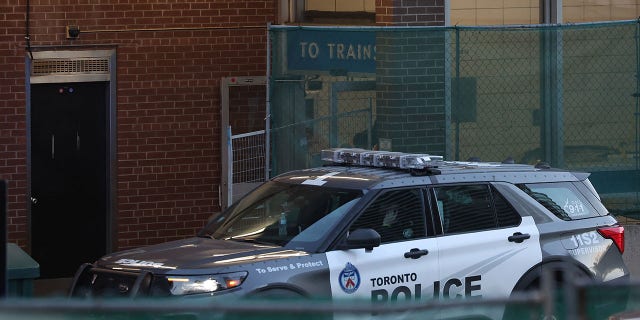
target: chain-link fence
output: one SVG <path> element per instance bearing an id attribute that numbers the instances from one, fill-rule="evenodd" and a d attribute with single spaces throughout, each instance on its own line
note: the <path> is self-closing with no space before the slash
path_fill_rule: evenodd
<path id="1" fill-rule="evenodd" d="M 270 89 L 272 100 L 271 108 L 272 174 L 320 164 L 316 161 L 318 150 L 329 147 L 354 146 L 386 150 L 444 155 L 446 160 L 466 160 L 473 157 L 486 161 L 501 161 L 510 157 L 519 163 L 547 162 L 556 167 L 592 172 L 591 179 L 610 209 L 617 213 L 636 212 L 640 207 L 640 188 L 638 74 L 640 51 L 638 47 L 638 20 L 606 23 L 544 26 L 464 27 L 296 27 L 274 26 L 269 30 L 272 59 Z"/>
<path id="2" fill-rule="evenodd" d="M 123 320 L 144 319 L 288 319 L 386 319 L 390 320 L 403 319 L 558 319 L 609 319 L 613 320 L 636 319 L 640 308 L 638 301 L 639 288 L 637 284 L 606 285 L 587 283 L 574 283 L 562 288 L 550 285 L 540 290 L 516 293 L 510 297 L 461 298 L 457 296 L 447 299 L 436 299 L 426 296 L 416 298 L 401 292 L 390 303 L 374 303 L 362 299 L 334 300 L 321 297 L 261 297 L 241 298 L 222 295 L 218 296 L 125 299 L 121 298 L 83 299 L 56 297 L 34 298 L 15 298 L 0 300 L 0 319 L 119 319 Z"/>

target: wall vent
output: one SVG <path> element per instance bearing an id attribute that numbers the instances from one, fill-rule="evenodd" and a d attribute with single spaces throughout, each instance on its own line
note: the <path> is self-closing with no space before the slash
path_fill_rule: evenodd
<path id="1" fill-rule="evenodd" d="M 31 84 L 44 83 L 87 82 L 104 81 L 110 81 L 115 65 L 115 50 L 85 50 L 81 51 L 69 50 L 62 50 L 58 51 L 33 51 L 33 59 L 26 58 Z"/>
<path id="2" fill-rule="evenodd" d="M 33 60 L 31 74 L 33 76 L 38 76 L 62 74 L 68 75 L 77 74 L 105 74 L 109 73 L 109 59 L 105 58 L 75 58 L 73 59 L 53 59 Z"/>

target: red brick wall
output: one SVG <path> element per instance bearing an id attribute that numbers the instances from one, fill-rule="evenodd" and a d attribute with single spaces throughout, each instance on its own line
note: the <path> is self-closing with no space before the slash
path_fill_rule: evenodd
<path id="1" fill-rule="evenodd" d="M 220 77 L 265 75 L 266 67 L 266 25 L 276 17 L 276 0 L 251 1 L 223 0 L 151 0 L 147 1 L 31 0 L 31 44 L 36 51 L 44 45 L 48 49 L 72 50 L 115 48 L 117 53 L 117 196 L 116 228 L 117 250 L 191 236 L 204 224 L 210 214 L 218 211 L 218 185 L 220 181 Z M 0 11 L 0 52 L 0 178 L 9 180 L 8 219 L 10 241 L 26 247 L 28 243 L 27 215 L 25 57 L 25 22 L 26 0 L 9 0 Z M 65 39 L 65 25 L 80 25 L 81 33 L 77 40 Z"/>
<path id="2" fill-rule="evenodd" d="M 10 240 L 24 246 L 28 237 L 26 201 L 27 184 L 26 177 L 27 168 L 26 163 L 26 134 L 24 57 L 24 1 L 18 1 L 10 0 L 9 3 L 4 3 L 0 8 L 0 57 L 0 179 L 8 180 L 8 212 L 7 223 Z"/>

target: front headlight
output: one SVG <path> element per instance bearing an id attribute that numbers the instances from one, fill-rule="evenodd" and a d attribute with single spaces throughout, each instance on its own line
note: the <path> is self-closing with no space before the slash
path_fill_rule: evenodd
<path id="1" fill-rule="evenodd" d="M 170 285 L 170 291 L 172 295 L 182 295 L 215 292 L 233 288 L 239 286 L 244 281 L 247 276 L 248 272 L 236 272 L 231 273 L 208 275 L 182 276 L 174 276 L 166 277 Z"/>

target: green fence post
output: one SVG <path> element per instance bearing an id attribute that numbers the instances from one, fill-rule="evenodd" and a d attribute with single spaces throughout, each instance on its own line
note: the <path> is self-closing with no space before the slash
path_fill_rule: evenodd
<path id="1" fill-rule="evenodd" d="M 460 97 L 461 93 L 460 86 L 460 30 L 456 25 L 455 29 L 456 35 L 455 47 L 456 46 L 455 50 L 456 54 L 455 62 L 456 76 L 455 74 L 456 80 L 456 92 L 457 96 L 456 103 L 460 104 L 461 99 Z M 454 160 L 460 160 L 460 149 L 459 145 L 460 141 L 460 122 L 456 116 L 455 131 L 455 153 Z M 460 111 L 459 105 L 457 106 L 453 106 L 454 110 L 456 108 Z"/>

